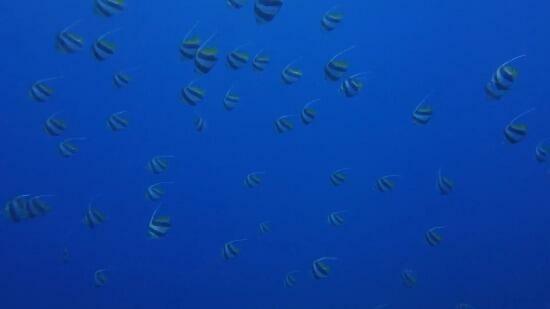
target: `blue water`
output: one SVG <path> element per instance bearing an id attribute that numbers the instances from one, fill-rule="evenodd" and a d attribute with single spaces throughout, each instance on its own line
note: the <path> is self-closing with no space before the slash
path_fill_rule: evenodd
<path id="1" fill-rule="evenodd" d="M 369 308 L 388 303 L 390 308 L 453 308 L 465 302 L 477 308 L 550 308 L 549 166 L 534 161 L 535 145 L 550 134 L 547 77 L 550 67 L 549 3 L 542 1 L 412 1 L 408 0 L 286 1 L 272 23 L 256 25 L 252 0 L 241 10 L 230 9 L 223 0 L 159 1 L 127 0 L 127 10 L 108 19 L 94 14 L 93 1 L 1 1 L 0 5 L 1 75 L 2 94 L 0 169 L 3 181 L 0 199 L 7 202 L 16 195 L 53 193 L 51 214 L 16 224 L 1 216 L 0 279 L 3 308 Z M 198 77 L 191 62 L 181 60 L 178 50 L 181 40 L 196 21 L 201 21 L 195 32 L 205 38 L 217 31 L 213 44 L 220 49 L 220 60 L 211 73 L 197 82 L 207 90 L 205 101 L 195 108 L 180 102 L 180 88 Z M 358 47 L 347 55 L 351 73 L 369 71 L 363 92 L 351 99 L 343 97 L 337 83 L 325 81 L 322 67 L 337 52 L 353 44 Z M 521 73 L 512 90 L 499 102 L 487 100 L 482 88 L 501 63 L 522 53 L 528 56 L 515 63 Z M 158 205 L 145 199 L 145 188 L 158 181 L 171 181 L 159 213 L 173 217 L 173 227 L 165 238 L 152 241 L 147 234 L 148 220 Z M 251 55 L 264 48 L 273 60 L 265 72 L 254 72 L 249 66 L 236 72 L 227 68 L 224 55 L 237 46 L 247 42 Z M 320 97 L 317 120 L 307 128 L 296 119 L 296 129 L 284 134 L 275 133 L 272 121 L 285 114 L 298 114 L 305 103 Z M 83 21 L 74 29 L 86 38 L 86 49 L 69 56 L 54 49 L 55 34 L 79 18 Z M 118 27 L 122 30 L 111 37 L 120 46 L 116 55 L 102 63 L 93 59 L 89 46 L 98 35 Z M 526 140 L 516 145 L 506 144 L 502 129 L 516 115 L 534 106 L 537 110 L 522 119 L 530 126 Z M 57 93 L 46 103 L 36 103 L 27 93 L 34 80 L 62 74 L 65 78 L 52 83 Z M 411 124 L 411 112 L 420 100 L 431 91 L 434 118 L 426 127 Z M 63 137 L 48 137 L 43 130 L 44 119 L 59 110 L 70 125 Z M 334 32 L 326 33 L 320 27 L 321 16 L 336 3 L 345 14 L 345 20 Z M 93 232 L 81 223 L 91 199 L 109 218 Z M 284 86 L 279 75 L 284 65 L 297 58 L 305 76 L 293 86 Z M 337 257 L 328 279 L 316 280 L 311 275 L 311 261 L 323 256 Z M 149 160 L 159 153 L 175 155 L 167 174 L 153 175 L 144 168 Z M 56 148 L 61 139 L 74 136 L 87 137 L 74 157 L 62 159 Z M 127 109 L 130 125 L 127 131 L 112 133 L 105 125 L 110 114 Z M 139 66 L 129 87 L 117 90 L 111 82 L 114 71 Z M 455 190 L 448 196 L 441 196 L 434 185 L 439 167 L 456 182 Z M 225 241 L 247 237 L 237 258 L 224 262 L 220 252 Z M 377 179 L 387 174 L 400 174 L 395 191 L 383 194 L 372 189 Z M 243 100 L 233 112 L 223 110 L 222 97 L 233 83 Z M 425 231 L 435 225 L 444 225 L 442 245 L 432 248 L 423 240 Z M 254 190 L 243 187 L 244 176 L 253 171 L 266 171 L 263 184 Z M 330 184 L 330 172 L 343 167 L 351 168 L 347 183 L 336 188 Z M 327 225 L 328 213 L 347 209 L 345 225 L 337 228 Z M 414 269 L 419 283 L 413 288 L 405 288 L 400 277 L 403 269 Z M 102 268 L 108 269 L 108 284 L 94 288 L 93 272 Z M 296 287 L 286 290 L 282 283 L 286 272 L 299 269 Z M 205 118 L 208 125 L 203 133 L 196 132 L 192 123 L 197 114 Z M 271 222 L 272 232 L 261 236 L 257 225 L 263 221 Z M 63 249 L 69 251 L 69 262 L 63 263 Z"/>

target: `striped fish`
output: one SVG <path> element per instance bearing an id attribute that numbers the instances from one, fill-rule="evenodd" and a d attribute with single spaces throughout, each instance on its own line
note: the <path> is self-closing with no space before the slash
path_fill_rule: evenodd
<path id="1" fill-rule="evenodd" d="M 486 83 L 485 88 L 485 92 L 488 98 L 495 100 L 501 99 L 508 90 L 510 90 L 519 73 L 518 69 L 511 65 L 511 63 L 526 56 L 527 55 L 521 55 L 507 61 L 498 67 L 492 76 L 490 81 Z"/>
<path id="2" fill-rule="evenodd" d="M 224 96 L 223 103 L 225 110 L 230 111 L 234 110 L 239 102 L 240 100 L 240 96 L 232 92 L 232 91 L 234 87 L 233 85 L 225 94 Z"/>
<path id="3" fill-rule="evenodd" d="M 44 124 L 44 129 L 47 134 L 51 136 L 59 136 L 64 133 L 67 128 L 67 126 L 64 120 L 57 117 L 57 115 L 61 112 L 56 112 L 48 117 Z"/>
<path id="4" fill-rule="evenodd" d="M 285 84 L 290 85 L 295 83 L 301 79 L 303 75 L 303 72 L 298 68 L 293 66 L 293 64 L 299 60 L 299 59 L 293 61 L 287 65 L 285 67 L 282 71 L 281 74 L 282 79 Z"/>
<path id="5" fill-rule="evenodd" d="M 113 76 L 113 84 L 118 88 L 123 88 L 129 85 L 129 84 L 131 80 L 131 76 L 126 72 L 121 71 L 116 73 Z"/>
<path id="6" fill-rule="evenodd" d="M 454 182 L 450 179 L 449 178 L 442 175 L 441 170 L 439 168 L 438 172 L 436 184 L 437 188 L 439 191 L 441 195 L 449 195 L 454 189 Z"/>
<path id="7" fill-rule="evenodd" d="M 4 210 L 6 216 L 11 222 L 18 223 L 27 218 L 28 218 L 28 212 L 27 212 L 29 199 L 30 195 L 26 194 L 24 195 L 20 195 L 13 198 L 6 203 Z"/>
<path id="8" fill-rule="evenodd" d="M 106 216 L 99 210 L 93 207 L 91 202 L 89 206 L 83 221 L 83 222 L 88 228 L 93 229 L 104 222 L 106 220 Z"/>
<path id="9" fill-rule="evenodd" d="M 109 17 L 115 14 L 122 12 L 125 8 L 125 0 L 95 0 L 95 11 L 100 15 L 105 17 Z"/>
<path id="10" fill-rule="evenodd" d="M 235 240 L 225 243 L 222 250 L 222 255 L 225 260 L 230 260 L 236 257 L 240 254 L 240 248 L 236 246 L 236 243 L 245 241 L 248 239 L 237 239 L 239 240 Z"/>
<path id="11" fill-rule="evenodd" d="M 274 122 L 275 128 L 277 133 L 281 134 L 290 131 L 294 128 L 294 124 L 290 118 L 294 116 L 292 115 L 285 115 L 280 117 Z"/>
<path id="12" fill-rule="evenodd" d="M 227 0 L 227 4 L 231 7 L 237 9 L 239 9 L 246 5 L 247 1 L 248 0 Z"/>
<path id="13" fill-rule="evenodd" d="M 42 216 L 50 212 L 51 208 L 43 199 L 45 197 L 50 197 L 54 195 L 49 194 L 47 195 L 41 195 L 35 196 L 29 199 L 27 205 L 26 203 L 27 209 L 27 213 L 29 218 L 34 218 Z"/>
<path id="14" fill-rule="evenodd" d="M 347 72 L 349 68 L 349 64 L 347 61 L 339 59 L 338 58 L 355 48 L 355 46 L 351 46 L 339 52 L 329 60 L 325 66 L 324 70 L 326 79 L 332 81 L 337 81 L 341 79 Z"/>
<path id="15" fill-rule="evenodd" d="M 56 77 L 52 77 L 36 81 L 31 87 L 29 91 L 29 96 L 33 99 L 38 102 L 44 102 L 48 100 L 54 93 L 54 89 L 46 83 L 49 81 L 57 80 L 63 78 L 60 76 Z"/>
<path id="16" fill-rule="evenodd" d="M 308 125 L 312 123 L 315 119 L 317 115 L 317 110 L 310 106 L 315 103 L 320 101 L 320 99 L 316 99 L 306 103 L 300 114 L 300 116 L 301 120 L 304 125 Z"/>
<path id="17" fill-rule="evenodd" d="M 328 32 L 332 31 L 343 21 L 344 15 L 343 13 L 335 11 L 335 6 L 328 11 L 324 14 L 321 20 L 321 25 L 324 30 Z"/>
<path id="18" fill-rule="evenodd" d="M 157 239 L 165 237 L 172 226 L 171 223 L 171 218 L 167 216 L 162 216 L 156 217 L 157 212 L 159 208 L 157 208 L 152 215 L 149 221 L 148 226 L 148 231 L 150 238 Z"/>
<path id="19" fill-rule="evenodd" d="M 346 78 L 342 81 L 340 88 L 340 90 L 346 97 L 350 98 L 355 96 L 359 94 L 359 92 L 363 90 L 364 87 L 364 83 L 358 78 L 361 76 L 367 74 L 365 73 L 358 73 Z"/>
<path id="20" fill-rule="evenodd" d="M 549 140 L 547 139 L 542 141 L 536 146 L 535 153 L 536 160 L 541 163 L 546 162 L 548 158 L 548 154 L 550 153 L 550 145 L 549 145 L 545 143 Z"/>
<path id="21" fill-rule="evenodd" d="M 264 24 L 272 21 L 279 12 L 283 5 L 283 0 L 256 0 L 254 7 L 254 10 L 257 24 Z"/>
<path id="22" fill-rule="evenodd" d="M 417 279 L 415 273 L 411 270 L 407 269 L 403 271 L 402 271 L 401 275 L 402 281 L 405 287 L 410 288 L 411 288 L 415 287 L 417 283 Z"/>
<path id="23" fill-rule="evenodd" d="M 107 279 L 106 270 L 104 269 L 99 269 L 101 270 L 97 270 L 94 274 L 94 286 L 97 288 L 102 287 L 107 283 Z"/>
<path id="24" fill-rule="evenodd" d="M 428 124 L 431 119 L 433 115 L 433 110 L 432 106 L 425 104 L 426 100 L 430 97 L 431 94 L 427 94 L 422 100 L 415 108 L 412 114 L 412 118 L 413 122 L 414 123 L 418 125 L 423 125 Z"/>
<path id="25" fill-rule="evenodd" d="M 314 277 L 314 278 L 318 280 L 327 278 L 330 274 L 331 270 L 330 266 L 326 263 L 324 262 L 331 260 L 337 260 L 337 258 L 331 257 L 323 257 L 313 261 L 312 266 L 312 273 Z"/>
<path id="26" fill-rule="evenodd" d="M 339 211 L 337 212 L 333 212 L 329 214 L 328 219 L 328 223 L 333 226 L 340 226 L 344 224 L 345 222 L 345 220 L 343 216 L 341 215 L 346 211 Z"/>
<path id="27" fill-rule="evenodd" d="M 95 58 L 99 61 L 103 61 L 109 58 L 114 55 L 117 49 L 116 44 L 112 41 L 106 39 L 106 37 L 116 32 L 120 31 L 120 29 L 116 29 L 102 34 L 94 43 L 92 49 L 93 54 Z"/>
<path id="28" fill-rule="evenodd" d="M 438 246 L 442 240 L 442 236 L 438 233 L 438 230 L 445 228 L 442 226 L 437 226 L 429 229 L 425 234 L 425 238 L 428 244 L 432 247 Z"/>
<path id="29" fill-rule="evenodd" d="M 67 158 L 71 157 L 76 154 L 80 150 L 76 144 L 73 142 L 77 141 L 81 141 L 87 139 L 83 137 L 78 137 L 76 138 L 68 138 L 62 141 L 58 144 L 58 150 L 62 157 Z"/>
<path id="30" fill-rule="evenodd" d="M 76 33 L 71 31 L 71 27 L 72 28 L 77 25 L 81 21 L 76 21 L 62 30 L 56 37 L 56 49 L 64 53 L 73 53 L 82 50 L 85 42 L 83 37 Z"/>
<path id="31" fill-rule="evenodd" d="M 195 130 L 200 133 L 202 133 L 206 127 L 206 125 L 207 125 L 205 120 L 203 117 L 197 116 L 196 118 L 195 116 L 194 122 Z"/>
<path id="32" fill-rule="evenodd" d="M 249 188 L 254 188 L 258 186 L 262 183 L 262 178 L 261 176 L 265 173 L 263 172 L 252 172 L 247 175 L 244 181 L 244 185 Z"/>
<path id="33" fill-rule="evenodd" d="M 128 128 L 129 123 L 128 119 L 124 118 L 122 115 L 128 112 L 124 111 L 121 111 L 113 114 L 108 118 L 107 123 L 108 127 L 114 132 L 117 132 L 125 130 Z"/>
<path id="34" fill-rule="evenodd" d="M 270 63 L 271 59 L 267 54 L 265 54 L 263 50 L 256 54 L 252 61 L 252 65 L 254 70 L 257 71 L 264 71 L 269 63 Z"/>
<path id="35" fill-rule="evenodd" d="M 173 182 L 158 182 L 148 187 L 146 191 L 146 196 L 150 201 L 154 202 L 158 201 L 162 199 L 166 193 L 165 189 L 161 186 L 164 184 L 173 184 Z"/>
<path id="36" fill-rule="evenodd" d="M 185 102 L 191 106 L 195 106 L 202 102 L 205 96 L 206 92 L 202 87 L 194 85 L 195 81 L 190 82 L 187 86 L 183 88 L 181 93 L 183 101 Z"/>
<path id="37" fill-rule="evenodd" d="M 516 121 L 522 117 L 534 111 L 536 109 L 532 108 L 520 114 L 510 121 L 508 125 L 504 129 L 504 135 L 506 140 L 511 144 L 516 144 L 522 141 L 526 138 L 528 131 L 528 126 L 523 123 L 517 123 Z"/>
<path id="38" fill-rule="evenodd" d="M 245 44 L 245 45 L 240 46 L 231 51 L 227 56 L 227 61 L 230 68 L 234 70 L 237 70 L 243 67 L 249 62 L 250 56 L 248 52 L 241 50 L 244 46 L 249 44 Z"/>
<path id="39" fill-rule="evenodd" d="M 376 189 L 380 192 L 387 192 L 392 191 L 395 187 L 395 182 L 390 178 L 399 177 L 401 176 L 397 175 L 388 175 L 382 177 L 377 180 L 376 185 Z"/>
<path id="40" fill-rule="evenodd" d="M 147 169 L 154 174 L 160 174 L 166 172 L 169 166 L 167 158 L 168 159 L 175 158 L 175 156 L 171 155 L 159 155 L 152 158 L 147 165 Z"/>
<path id="41" fill-rule="evenodd" d="M 284 287 L 289 288 L 290 288 L 294 287 L 297 281 L 296 277 L 294 276 L 300 271 L 289 271 L 285 276 L 284 283 Z"/>
<path id="42" fill-rule="evenodd" d="M 261 234 L 266 234 L 271 232 L 271 227 L 268 221 L 264 221 L 266 222 L 261 222 L 259 225 L 259 229 Z"/>
<path id="43" fill-rule="evenodd" d="M 198 73 L 205 74 L 209 73 L 214 67 L 218 60 L 218 49 L 214 47 L 208 47 L 207 45 L 213 38 L 216 35 L 214 34 L 208 38 L 198 49 L 194 58 L 195 68 Z"/>
<path id="44" fill-rule="evenodd" d="M 335 171 L 331 174 L 330 179 L 331 183 L 335 186 L 339 186 L 343 184 L 347 179 L 348 176 L 347 175 L 346 171 L 351 170 L 348 168 L 343 168 Z"/>
<path id="45" fill-rule="evenodd" d="M 180 46 L 180 55 L 181 53 L 183 59 L 187 59 L 191 60 L 194 59 L 198 49 L 200 48 L 201 43 L 201 39 L 199 36 L 195 36 L 191 37 L 192 32 L 193 32 L 198 25 L 198 22 L 196 22 L 184 37 Z"/>

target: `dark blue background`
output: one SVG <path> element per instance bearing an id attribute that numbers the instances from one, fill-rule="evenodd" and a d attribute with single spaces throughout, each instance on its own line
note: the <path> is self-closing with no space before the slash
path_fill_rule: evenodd
<path id="1" fill-rule="evenodd" d="M 550 70 L 549 5 L 543 1 L 460 1 L 356 0 L 339 3 L 347 19 L 333 34 L 320 31 L 320 16 L 336 3 L 332 1 L 287 1 L 273 22 L 259 27 L 254 21 L 251 2 L 240 11 L 229 9 L 223 0 L 177 1 L 128 1 L 126 12 L 108 19 L 93 14 L 93 1 L 0 1 L 2 111 L 0 115 L 2 201 L 24 193 L 54 193 L 51 215 L 15 225 L 2 216 L 0 250 L 2 307 L 13 308 L 368 308 L 387 302 L 393 308 L 452 308 L 462 301 L 480 308 L 550 308 L 548 168 L 534 161 L 534 148 L 541 139 L 550 137 L 547 77 Z M 207 90 L 205 102 L 194 109 L 180 102 L 179 90 L 196 77 L 192 64 L 181 60 L 177 49 L 187 30 L 199 20 L 197 31 L 204 39 L 217 30 L 213 43 L 221 49 L 220 60 L 212 72 L 197 82 Z M 351 61 L 351 72 L 371 71 L 364 92 L 354 99 L 345 99 L 338 91 L 339 84 L 324 81 L 322 68 L 332 55 L 354 43 L 358 47 L 346 57 Z M 496 67 L 509 58 L 525 53 L 529 56 L 516 63 L 522 72 L 512 91 L 498 104 L 486 100 L 482 89 Z M 160 213 L 172 216 L 174 227 L 165 239 L 149 240 L 146 225 L 155 205 L 144 198 L 145 187 L 159 181 L 172 181 Z M 45 118 L 59 110 L 70 126 L 65 136 L 86 136 L 79 153 L 70 159 L 62 159 L 55 148 L 61 139 L 47 136 L 42 129 Z M 226 52 L 248 41 L 252 56 L 264 47 L 273 59 L 266 72 L 230 71 L 225 62 Z M 284 114 L 297 114 L 306 102 L 319 97 L 317 122 L 280 136 L 273 131 L 273 120 Z M 87 49 L 75 55 L 62 55 L 54 49 L 55 34 L 78 18 L 83 22 L 73 29 L 87 38 Z M 529 136 L 521 145 L 505 145 L 502 129 L 515 115 L 534 106 L 538 110 L 523 119 L 529 124 Z M 119 27 L 123 30 L 111 37 L 120 45 L 116 55 L 102 64 L 94 60 L 88 47 L 100 33 Z M 48 103 L 35 103 L 26 95 L 34 80 L 62 74 L 66 78 L 52 83 L 57 93 Z M 435 114 L 429 126 L 419 127 L 411 124 L 411 111 L 431 90 Z M 93 232 L 80 223 L 90 200 L 97 195 L 96 206 L 107 214 L 108 221 Z M 310 273 L 311 261 L 321 256 L 337 256 L 330 279 L 315 282 Z M 144 168 L 149 158 L 159 154 L 177 155 L 167 175 L 153 176 Z M 279 70 L 299 56 L 304 78 L 293 86 L 283 86 Z M 126 109 L 132 125 L 126 132 L 112 133 L 105 127 L 108 115 Z M 237 259 L 225 263 L 220 255 L 224 241 L 249 237 Z M 437 194 L 434 179 L 439 168 L 456 182 L 456 191 L 446 198 Z M 375 179 L 386 174 L 401 174 L 396 191 L 384 195 L 373 190 Z M 115 89 L 111 82 L 114 71 L 139 66 L 128 89 Z M 435 225 L 446 225 L 442 246 L 431 249 L 423 240 L 425 230 Z M 224 92 L 234 83 L 243 102 L 230 114 L 221 106 Z M 348 183 L 335 189 L 327 179 L 332 171 L 342 167 L 352 168 Z M 266 171 L 264 184 L 256 190 L 245 189 L 242 182 L 247 172 Z M 325 218 L 331 211 L 347 209 L 347 225 L 337 229 L 329 227 Z M 400 272 L 408 267 L 418 274 L 418 285 L 410 290 L 401 285 Z M 93 288 L 93 272 L 100 268 L 109 268 L 109 283 L 101 289 Z M 282 288 L 286 271 L 301 269 L 295 289 Z M 195 115 L 203 115 L 209 126 L 199 135 L 192 126 Z M 260 237 L 257 224 L 269 220 L 274 232 Z M 62 264 L 62 251 L 67 246 L 71 262 Z"/>

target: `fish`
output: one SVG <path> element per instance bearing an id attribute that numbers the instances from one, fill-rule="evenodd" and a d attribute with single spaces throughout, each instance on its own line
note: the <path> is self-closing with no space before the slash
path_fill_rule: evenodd
<path id="1" fill-rule="evenodd" d="M 27 214 L 28 218 L 34 218 L 46 215 L 48 213 L 51 211 L 51 207 L 43 200 L 43 198 L 48 197 L 52 197 L 55 195 L 49 194 L 42 194 L 44 195 L 39 195 L 31 197 L 26 204 L 27 210 Z"/>
<path id="2" fill-rule="evenodd" d="M 364 88 L 364 83 L 359 78 L 367 73 L 358 73 L 348 77 L 343 80 L 340 87 L 340 91 L 344 96 L 349 98 L 354 97 L 360 93 Z"/>
<path id="3" fill-rule="evenodd" d="M 297 281 L 295 274 L 299 273 L 299 271 L 289 271 L 285 276 L 284 283 L 284 287 L 289 288 L 290 288 L 294 287 Z"/>
<path id="4" fill-rule="evenodd" d="M 125 0 L 95 0 L 95 11 L 100 15 L 106 17 L 111 17 L 111 16 L 121 12 L 125 9 Z"/>
<path id="5" fill-rule="evenodd" d="M 413 123 L 419 125 L 425 125 L 429 123 L 432 118 L 433 114 L 433 109 L 431 105 L 429 105 L 425 104 L 426 100 L 431 96 L 431 94 L 427 94 L 415 108 L 413 111 L 412 116 Z"/>
<path id="6" fill-rule="evenodd" d="M 150 201 L 155 202 L 161 200 L 164 196 L 166 194 L 165 189 L 161 186 L 164 184 L 172 184 L 175 182 L 159 182 L 149 186 L 146 191 L 146 196 Z"/>
<path id="7" fill-rule="evenodd" d="M 342 168 L 333 172 L 330 176 L 330 182 L 335 186 L 339 186 L 343 184 L 347 179 L 348 176 L 347 175 L 346 171 L 348 171 L 351 169 L 349 168 Z"/>
<path id="8" fill-rule="evenodd" d="M 96 288 L 103 287 L 107 282 L 106 270 L 104 269 L 99 269 L 101 270 L 97 270 L 94 274 L 94 285 Z"/>
<path id="9" fill-rule="evenodd" d="M 449 178 L 442 175 L 441 170 L 440 168 L 438 171 L 436 185 L 441 195 L 449 195 L 454 189 L 454 182 L 450 179 Z"/>
<path id="10" fill-rule="evenodd" d="M 536 109 L 532 108 L 518 115 L 510 121 L 508 125 L 504 129 L 504 135 L 506 140 L 511 144 L 515 144 L 519 143 L 525 139 L 528 132 L 528 128 L 527 124 L 515 122 L 520 118 L 534 111 Z"/>
<path id="11" fill-rule="evenodd" d="M 548 160 L 548 156 L 550 152 L 550 145 L 546 143 L 550 140 L 550 139 L 545 139 L 540 142 L 537 145 L 535 149 L 535 156 L 536 160 L 540 163 L 544 163 Z"/>
<path id="12" fill-rule="evenodd" d="M 109 58 L 114 55 L 117 49 L 116 44 L 112 41 L 106 39 L 106 37 L 121 30 L 116 28 L 115 30 L 109 31 L 99 36 L 94 43 L 92 47 L 92 52 L 95 59 L 99 61 L 103 61 Z"/>
<path id="13" fill-rule="evenodd" d="M 130 76 L 129 70 L 124 70 L 126 71 L 122 71 L 116 72 L 113 76 L 113 83 L 116 88 L 124 88 L 128 86 L 132 79 L 131 74 Z"/>
<path id="14" fill-rule="evenodd" d="M 254 57 L 252 61 L 252 65 L 254 70 L 259 72 L 260 71 L 264 71 L 271 60 L 270 56 L 264 53 L 264 50 L 259 51 Z"/>
<path id="15" fill-rule="evenodd" d="M 108 118 L 107 123 L 108 126 L 113 132 L 117 132 L 122 131 L 127 129 L 129 125 L 129 123 L 128 119 L 124 118 L 122 115 L 128 112 L 124 111 L 120 111 L 115 113 L 114 113 Z"/>
<path id="16" fill-rule="evenodd" d="M 514 82 L 517 78 L 519 73 L 518 69 L 511 64 L 527 55 L 521 55 L 508 60 L 500 65 L 493 74 L 490 81 L 487 82 L 484 89 L 486 94 L 488 98 L 493 100 L 497 100 L 501 99 L 508 90 L 510 90 Z"/>
<path id="17" fill-rule="evenodd" d="M 280 11 L 283 5 L 283 0 L 256 0 L 254 7 L 254 11 L 256 18 L 257 24 L 265 24 L 272 21 L 276 17 Z"/>
<path id="18" fill-rule="evenodd" d="M 199 36 L 195 36 L 191 37 L 192 32 L 193 32 L 198 25 L 198 22 L 196 22 L 184 37 L 180 46 L 180 53 L 183 59 L 186 59 L 191 60 L 195 58 L 197 52 L 201 45 L 201 39 Z"/>
<path id="19" fill-rule="evenodd" d="M 340 226 L 344 224 L 345 222 L 345 218 L 341 215 L 347 211 L 339 211 L 337 212 L 333 212 L 329 214 L 328 219 L 328 223 L 333 226 Z"/>
<path id="20" fill-rule="evenodd" d="M 240 9 L 241 8 L 247 4 L 247 0 L 227 0 L 227 4 L 231 7 L 236 9 Z"/>
<path id="21" fill-rule="evenodd" d="M 258 186 L 262 183 L 262 175 L 266 173 L 263 172 L 252 172 L 247 175 L 244 181 L 244 185 L 249 188 L 254 188 Z"/>
<path id="22" fill-rule="evenodd" d="M 387 304 L 381 304 L 376 306 L 372 309 L 384 309 L 389 307 L 389 305 Z"/>
<path id="23" fill-rule="evenodd" d="M 333 257 L 321 257 L 321 258 L 314 260 L 312 264 L 312 273 L 314 278 L 318 280 L 323 279 L 325 279 L 329 277 L 331 270 L 330 266 L 326 263 L 324 262 L 332 260 L 337 260 L 337 258 Z"/>
<path id="24" fill-rule="evenodd" d="M 284 69 L 282 70 L 281 75 L 283 82 L 287 85 L 291 85 L 295 83 L 301 79 L 303 75 L 303 72 L 298 68 L 293 66 L 295 62 L 299 61 L 301 59 L 300 58 L 293 61 L 286 65 Z"/>
<path id="25" fill-rule="evenodd" d="M 335 10 L 336 8 L 335 6 L 328 11 L 324 14 L 321 20 L 321 25 L 324 30 L 328 32 L 335 30 L 339 24 L 343 21 L 344 17 L 344 14 Z"/>
<path id="26" fill-rule="evenodd" d="M 62 260 L 63 264 L 67 264 L 70 260 L 70 254 L 68 249 L 64 247 L 62 255 Z"/>
<path id="27" fill-rule="evenodd" d="M 207 126 L 206 122 L 204 118 L 200 116 L 196 116 L 198 117 L 195 117 L 194 122 L 195 130 L 200 133 L 202 133 L 206 127 Z"/>
<path id="28" fill-rule="evenodd" d="M 472 305 L 464 303 L 460 303 L 455 306 L 455 309 L 474 309 L 476 308 L 472 306 Z"/>
<path id="29" fill-rule="evenodd" d="M 195 106 L 197 105 L 204 100 L 204 99 L 206 92 L 203 88 L 199 86 L 195 86 L 195 84 L 196 80 L 191 82 L 186 86 L 182 89 L 181 96 L 182 94 L 182 100 L 186 103 L 191 106 Z"/>
<path id="30" fill-rule="evenodd" d="M 168 161 L 167 159 L 171 159 L 176 157 L 172 155 L 158 155 L 156 156 L 155 156 L 149 161 L 147 165 L 147 169 L 152 173 L 157 175 L 166 172 L 169 166 Z"/>
<path id="31" fill-rule="evenodd" d="M 208 43 L 214 38 L 215 34 L 213 34 L 199 47 L 196 53 L 194 58 L 195 68 L 196 72 L 203 74 L 206 74 L 210 72 L 218 61 L 218 49 L 214 47 L 207 47 Z"/>
<path id="32" fill-rule="evenodd" d="M 29 194 L 22 194 L 24 195 L 19 195 L 9 200 L 6 204 L 4 208 L 4 212 L 6 217 L 11 221 L 15 223 L 19 223 L 23 220 L 28 218 L 28 200 L 30 196 Z"/>
<path id="33" fill-rule="evenodd" d="M 316 103 L 320 101 L 320 99 L 316 99 L 306 103 L 301 112 L 300 115 L 301 120 L 304 125 L 308 125 L 312 123 L 315 119 L 317 116 L 317 110 L 312 107 L 311 106 L 315 103 Z"/>
<path id="34" fill-rule="evenodd" d="M 376 189 L 380 192 L 387 192 L 392 191 L 395 187 L 395 182 L 391 179 L 396 177 L 400 177 L 400 175 L 388 175 L 381 177 L 377 180 L 376 185 Z"/>
<path id="35" fill-rule="evenodd" d="M 236 258 L 240 253 L 240 248 L 236 246 L 236 243 L 240 242 L 247 241 L 247 239 L 239 239 L 237 240 L 233 240 L 224 244 L 223 248 L 222 253 L 223 258 L 227 261 Z"/>
<path id="36" fill-rule="evenodd" d="M 227 56 L 227 62 L 230 68 L 234 70 L 236 70 L 240 69 L 246 65 L 249 62 L 250 56 L 248 52 L 242 50 L 243 47 L 250 44 L 244 44 L 232 50 Z"/>
<path id="37" fill-rule="evenodd" d="M 79 147 L 73 142 L 78 141 L 82 141 L 87 139 L 84 137 L 74 137 L 72 138 L 68 138 L 62 141 L 58 144 L 58 150 L 62 157 L 67 158 L 69 158 L 73 156 L 80 151 Z"/>
<path id="38" fill-rule="evenodd" d="M 284 115 L 280 117 L 275 120 L 274 125 L 277 133 L 281 134 L 290 131 L 294 128 L 294 124 L 291 119 L 294 115 Z"/>
<path id="39" fill-rule="evenodd" d="M 63 78 L 62 76 L 57 76 L 55 77 L 51 77 L 39 80 L 33 83 L 29 91 L 29 96 L 34 100 L 38 102 L 44 102 L 48 100 L 54 93 L 54 89 L 46 82 L 52 81 Z"/>
<path id="40" fill-rule="evenodd" d="M 416 275 L 413 271 L 409 269 L 406 269 L 402 271 L 401 275 L 402 281 L 405 287 L 410 288 L 412 288 L 416 286 L 417 284 L 417 280 Z"/>
<path id="41" fill-rule="evenodd" d="M 77 20 L 65 28 L 57 34 L 56 39 L 56 48 L 60 51 L 67 54 L 76 52 L 82 50 L 85 42 L 84 38 L 80 35 L 70 30 L 81 22 Z"/>
<path id="42" fill-rule="evenodd" d="M 231 111 L 235 109 L 240 100 L 240 96 L 234 93 L 233 94 L 234 85 L 225 93 L 224 97 L 223 102 L 224 109 L 227 111 Z"/>
<path id="43" fill-rule="evenodd" d="M 266 222 L 261 222 L 259 225 L 259 229 L 261 234 L 266 234 L 271 232 L 271 227 L 268 221 L 264 221 Z"/>
<path id="44" fill-rule="evenodd" d="M 431 247 L 435 247 L 439 245 L 440 244 L 442 240 L 442 236 L 438 233 L 438 231 L 446 227 L 443 226 L 437 226 L 429 229 L 425 234 L 425 238 L 427 242 Z"/>
<path id="45" fill-rule="evenodd" d="M 46 133 L 50 136 L 59 136 L 63 134 L 67 128 L 67 126 L 66 122 L 62 119 L 57 117 L 61 112 L 56 112 L 48 117 L 44 124 L 44 129 Z"/>
<path id="46" fill-rule="evenodd" d="M 341 79 L 347 72 L 349 68 L 349 64 L 346 60 L 337 59 L 346 53 L 353 50 L 356 47 L 353 45 L 339 52 L 329 60 L 325 66 L 324 70 L 325 74 L 325 79 L 332 81 L 337 81 Z"/>
<path id="47" fill-rule="evenodd" d="M 171 218 L 167 216 L 160 216 L 156 217 L 157 212 L 159 208 L 157 208 L 153 213 L 149 221 L 148 226 L 148 231 L 150 238 L 157 239 L 165 237 L 172 226 L 171 222 Z"/>
<path id="48" fill-rule="evenodd" d="M 90 202 L 84 218 L 83 221 L 84 225 L 85 225 L 90 229 L 94 229 L 105 222 L 106 218 L 105 214 L 98 209 L 94 207 L 93 206 L 93 202 L 94 201 Z"/>

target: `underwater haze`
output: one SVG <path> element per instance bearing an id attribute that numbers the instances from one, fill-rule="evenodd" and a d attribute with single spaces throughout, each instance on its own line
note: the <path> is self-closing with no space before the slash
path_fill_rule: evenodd
<path id="1" fill-rule="evenodd" d="M 550 309 L 550 125 L 549 86 L 544 84 L 550 69 L 550 2 L 539 0 L 436 1 L 432 0 L 170 0 L 0 1 L 1 78 L 2 92 L 0 171 L 2 175 L 0 226 L 1 297 L 4 308 L 211 308 L 290 309 L 295 308 Z"/>

